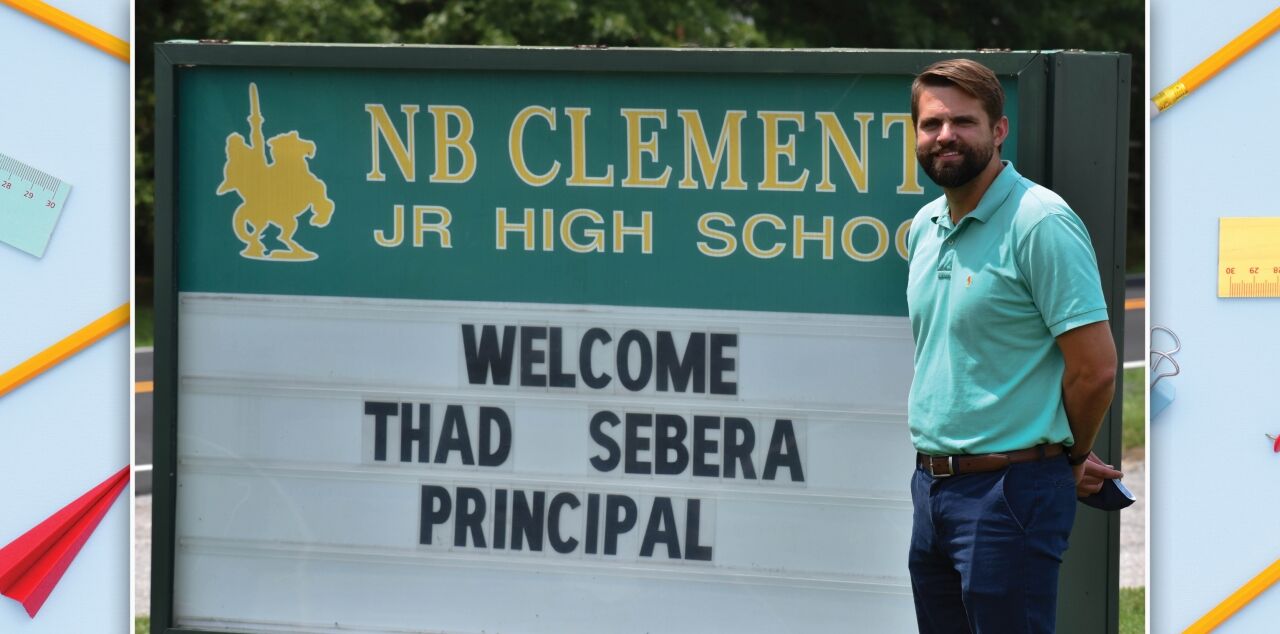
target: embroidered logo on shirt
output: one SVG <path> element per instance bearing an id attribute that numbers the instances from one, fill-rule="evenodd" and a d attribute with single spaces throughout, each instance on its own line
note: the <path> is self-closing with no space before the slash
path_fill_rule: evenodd
<path id="1" fill-rule="evenodd" d="M 966 279 L 966 287 L 970 287 L 972 285 L 972 281 L 973 281 L 972 275 L 968 275 Z"/>

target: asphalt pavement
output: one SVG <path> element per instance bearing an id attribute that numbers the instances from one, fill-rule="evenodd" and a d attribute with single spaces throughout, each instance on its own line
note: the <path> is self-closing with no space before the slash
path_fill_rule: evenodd
<path id="1" fill-rule="evenodd" d="M 136 492 L 140 494 L 150 494 L 152 486 L 152 474 L 149 469 L 153 462 L 153 409 L 154 397 L 152 385 L 154 380 L 154 355 L 151 348 L 140 348 L 135 351 L 135 474 L 134 483 Z"/>
<path id="2" fill-rule="evenodd" d="M 1146 317 L 1145 300 L 1145 276 L 1132 276 L 1127 280 L 1125 292 L 1124 330 L 1125 336 L 1123 347 L 1123 359 L 1125 363 L 1138 362 L 1147 362 L 1145 351 L 1145 321 Z"/>

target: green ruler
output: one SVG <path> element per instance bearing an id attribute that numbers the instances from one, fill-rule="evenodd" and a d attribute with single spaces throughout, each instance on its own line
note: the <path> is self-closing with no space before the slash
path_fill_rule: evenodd
<path id="1" fill-rule="evenodd" d="M 8 244 L 37 257 L 43 256 L 71 188 L 70 184 L 0 153 L 0 241 Z"/>

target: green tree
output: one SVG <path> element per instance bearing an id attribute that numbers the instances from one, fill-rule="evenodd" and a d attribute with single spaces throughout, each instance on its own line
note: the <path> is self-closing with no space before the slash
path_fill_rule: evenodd
<path id="1" fill-rule="evenodd" d="M 987 0 L 902 0 L 895 2 L 820 0 L 761 0 L 756 18 L 775 45 L 825 47 L 948 49 L 970 49 L 993 48 L 1028 50 L 1067 48 L 1141 53 L 1144 3 L 1136 0 L 1101 0 L 1086 2 Z"/>
<path id="2" fill-rule="evenodd" d="M 675 2 L 628 0 L 606 0 L 598 2 L 580 2 L 576 0 L 458 0 L 411 3 L 404 3 L 401 17 L 415 42 L 496 45 L 582 45 L 667 47 L 686 46 L 715 47 L 764 46 L 767 40 L 756 28 L 750 12 L 753 4 L 705 0 Z"/>

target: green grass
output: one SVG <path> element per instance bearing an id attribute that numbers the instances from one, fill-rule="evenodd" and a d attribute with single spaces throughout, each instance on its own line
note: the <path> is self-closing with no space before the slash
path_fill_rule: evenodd
<path id="1" fill-rule="evenodd" d="M 1126 452 L 1134 448 L 1145 447 L 1146 442 L 1144 421 L 1145 417 L 1146 394 L 1144 372 L 1142 368 L 1124 370 L 1122 401 L 1123 422 L 1122 443 L 1123 450 Z"/>
<path id="2" fill-rule="evenodd" d="M 152 306 L 139 303 L 135 308 L 135 321 L 134 325 L 135 341 L 135 346 L 140 347 L 145 347 L 154 345 L 154 310 Z"/>
<path id="3" fill-rule="evenodd" d="M 135 618 L 135 634 L 150 634 L 150 620 L 148 616 L 139 616 Z"/>
<path id="4" fill-rule="evenodd" d="M 154 345 L 154 323 L 153 282 L 150 277 L 138 276 L 135 280 L 135 321 L 134 325 L 135 341 L 135 346 L 142 347 Z"/>
<path id="5" fill-rule="evenodd" d="M 1143 634 L 1145 630 L 1145 611 L 1144 606 L 1145 588 L 1141 587 L 1133 588 L 1120 588 L 1119 634 Z"/>

